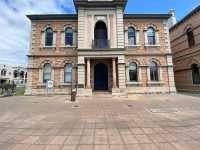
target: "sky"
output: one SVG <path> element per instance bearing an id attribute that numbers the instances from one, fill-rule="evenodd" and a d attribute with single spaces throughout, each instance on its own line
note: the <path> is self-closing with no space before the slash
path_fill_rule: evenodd
<path id="1" fill-rule="evenodd" d="M 26 55 L 28 54 L 30 42 L 30 21 L 26 17 L 27 14 L 48 14 L 73 13 L 75 12 L 73 4 L 73 0 L 0 0 L 0 30 L 1 28 L 0 39 L 1 42 L 0 47 L 0 64 L 27 64 L 28 60 Z M 193 9 L 199 5 L 200 5 L 200 0 L 128 0 L 127 6 L 125 10 L 126 13 L 167 13 L 169 9 L 174 9 L 178 21 L 182 18 Z"/>

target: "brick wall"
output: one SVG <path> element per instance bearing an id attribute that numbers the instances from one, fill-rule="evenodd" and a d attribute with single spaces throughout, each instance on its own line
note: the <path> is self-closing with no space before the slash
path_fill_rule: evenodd
<path id="1" fill-rule="evenodd" d="M 200 21 L 199 23 L 200 17 L 200 10 L 199 10 L 194 13 L 192 13 L 192 14 L 170 30 L 171 43 L 172 49 L 174 66 L 175 74 L 175 78 L 177 89 L 181 91 L 198 92 L 200 91 L 200 85 L 197 85 L 193 84 L 192 78 L 192 74 L 191 65 L 194 63 L 199 65 L 200 67 Z M 195 39 L 195 46 L 191 47 L 189 47 L 187 38 L 186 31 L 190 26 L 193 30 L 194 35 Z"/>
<path id="2" fill-rule="evenodd" d="M 169 79 L 169 67 L 172 67 L 167 60 L 167 57 L 170 56 L 169 46 L 167 42 L 169 38 L 167 34 L 169 31 L 165 29 L 165 24 L 164 20 L 152 19 L 137 19 L 139 20 L 132 19 L 129 20 L 124 20 L 124 31 L 125 41 L 127 41 L 127 33 L 126 29 L 131 25 L 135 25 L 139 31 L 139 45 L 136 47 L 127 47 L 125 42 L 124 56 L 121 58 L 125 59 L 125 64 L 122 63 L 117 66 L 118 70 L 123 71 L 126 65 L 125 75 L 127 75 L 127 69 L 128 63 L 133 60 L 139 62 L 139 67 L 141 67 L 141 74 L 142 84 L 135 86 L 127 86 L 128 92 L 133 93 L 142 93 L 165 92 L 170 92 Z M 70 92 L 70 86 L 63 85 L 63 80 L 62 82 L 64 65 L 67 63 L 72 63 L 74 68 L 73 69 L 73 79 L 75 84 L 77 78 L 76 76 L 76 68 L 78 60 L 77 51 L 77 47 L 78 43 L 72 47 L 63 47 L 61 40 L 62 35 L 62 31 L 66 25 L 71 26 L 75 31 L 76 36 L 75 37 L 77 42 L 78 32 L 78 25 L 77 21 L 69 20 L 50 20 L 46 21 L 45 20 L 41 21 L 32 21 L 32 40 L 31 47 L 29 55 L 29 60 L 31 60 L 29 64 L 29 70 L 31 73 L 32 78 L 29 80 L 31 83 L 31 88 L 27 88 L 27 93 L 32 94 L 44 94 L 45 92 L 44 84 L 42 82 L 42 68 L 45 63 L 49 63 L 52 65 L 53 69 L 54 90 L 50 93 L 65 94 Z M 162 83 L 153 86 L 148 84 L 148 67 L 152 59 L 157 62 L 162 71 Z M 157 35 L 159 39 L 159 45 L 152 47 L 146 47 L 145 43 L 144 30 L 149 26 L 154 26 L 157 31 Z M 54 36 L 56 37 L 55 46 L 50 48 L 43 47 L 42 42 L 44 30 L 47 25 L 52 27 L 54 31 Z M 111 89 L 112 79 L 112 69 L 111 62 L 103 61 L 108 65 L 109 69 L 109 89 Z M 118 72 L 118 79 L 120 76 L 120 80 L 117 84 L 124 89 L 124 73 Z M 96 62 L 91 62 L 91 68 Z M 125 78 L 126 82 L 128 80 L 127 76 Z M 90 80 L 93 80 L 92 76 Z M 109 55 L 112 57 L 112 54 Z"/>

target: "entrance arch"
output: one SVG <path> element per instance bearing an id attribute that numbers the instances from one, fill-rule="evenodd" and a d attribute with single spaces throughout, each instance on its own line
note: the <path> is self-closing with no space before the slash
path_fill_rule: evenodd
<path id="1" fill-rule="evenodd" d="M 98 63 L 100 64 L 96 64 L 94 68 L 94 90 L 108 90 L 108 69 L 107 65 L 106 65 L 103 63 Z"/>
<path id="2" fill-rule="evenodd" d="M 97 48 L 106 48 L 108 46 L 107 33 L 107 29 L 106 24 L 102 21 L 98 21 L 95 26 L 94 33 L 94 44 L 96 45 L 93 45 Z"/>

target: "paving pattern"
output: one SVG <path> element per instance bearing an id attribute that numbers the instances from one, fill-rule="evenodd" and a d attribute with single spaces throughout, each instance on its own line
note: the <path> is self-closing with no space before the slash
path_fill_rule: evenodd
<path id="1" fill-rule="evenodd" d="M 0 98 L 0 150 L 200 150 L 200 98 L 191 96 L 176 94 L 178 95 L 156 95 L 136 96 L 128 100 L 120 100 L 105 98 L 95 98 L 91 100 L 82 100 L 76 103 L 65 102 L 65 96 L 41 97 L 16 97 Z"/>

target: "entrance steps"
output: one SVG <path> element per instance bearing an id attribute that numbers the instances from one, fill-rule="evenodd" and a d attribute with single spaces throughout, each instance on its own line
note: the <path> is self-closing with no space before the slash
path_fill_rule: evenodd
<path id="1" fill-rule="evenodd" d="M 96 98 L 112 98 L 112 93 L 111 92 L 103 91 L 96 91 L 98 92 L 93 92 L 93 96 L 91 97 Z"/>
<path id="2" fill-rule="evenodd" d="M 111 92 L 107 91 L 93 91 L 91 96 L 79 96 L 78 95 L 77 100 L 95 100 L 93 99 L 103 100 L 108 99 L 106 100 L 113 99 L 126 99 L 127 97 L 127 95 L 120 90 L 119 89 Z"/>

